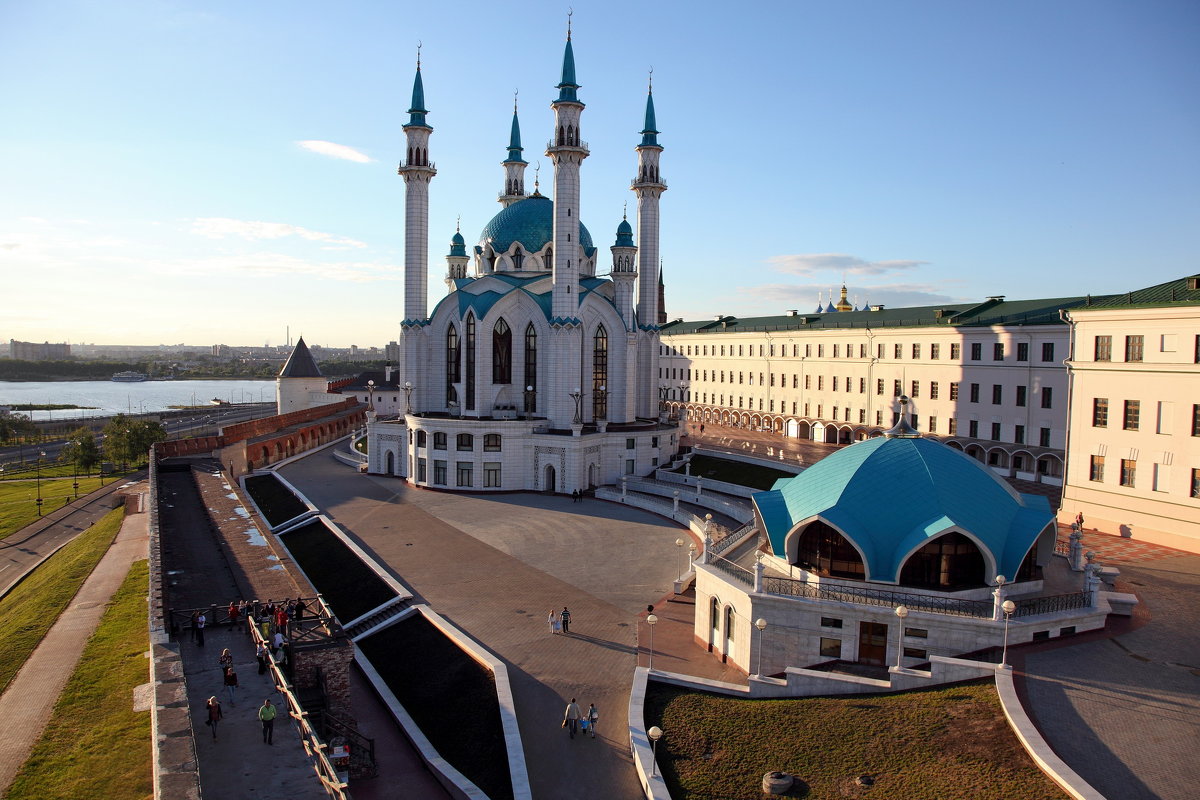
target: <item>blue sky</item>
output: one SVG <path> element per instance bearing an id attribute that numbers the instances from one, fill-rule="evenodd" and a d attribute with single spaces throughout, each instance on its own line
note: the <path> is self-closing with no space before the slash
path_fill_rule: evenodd
<path id="1" fill-rule="evenodd" d="M 1021 299 L 1122 291 L 1200 272 L 1200 5 L 1191 0 L 1124 1 L 677 3 L 574 0 L 574 48 L 590 158 L 583 165 L 582 219 L 606 254 L 630 191 L 650 66 L 663 153 L 662 249 L 670 317 L 754 316 L 815 307 L 817 295 L 846 282 L 858 302 L 914 305 L 1000 294 Z M 459 214 L 469 244 L 499 207 L 513 90 L 519 90 L 525 157 L 542 163 L 543 192 L 551 195 L 552 172 L 546 156 L 568 6 L 549 3 L 88 2 L 8 0 L 0 3 L 0 272 L 4 297 L 0 339 L 143 344 L 282 344 L 287 326 L 313 344 L 372 346 L 396 339 L 402 314 L 403 182 L 396 174 L 419 40 L 437 176 L 431 185 L 430 306 L 441 296 L 447 248 Z"/>

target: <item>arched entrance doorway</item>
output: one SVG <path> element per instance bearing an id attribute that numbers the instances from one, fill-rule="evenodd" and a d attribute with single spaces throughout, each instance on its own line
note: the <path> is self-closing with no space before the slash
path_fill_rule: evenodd
<path id="1" fill-rule="evenodd" d="M 387 475 L 395 475 L 395 455 L 393 451 L 388 451 L 386 457 L 386 462 L 385 471 Z"/>
<path id="2" fill-rule="evenodd" d="M 556 490 L 556 472 L 553 465 L 546 465 L 544 473 L 544 490 L 548 493 L 554 493 Z"/>
<path id="3" fill-rule="evenodd" d="M 597 468 L 595 464 L 589 464 L 588 471 L 588 489 L 594 489 L 597 485 Z"/>

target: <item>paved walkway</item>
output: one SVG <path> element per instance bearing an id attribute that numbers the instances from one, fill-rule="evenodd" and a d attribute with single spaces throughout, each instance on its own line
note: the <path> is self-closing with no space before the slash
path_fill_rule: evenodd
<path id="1" fill-rule="evenodd" d="M 143 512 L 126 516 L 115 541 L 45 637 L 0 698 L 0 719 L 4 720 L 8 735 L 0 736 L 0 792 L 5 792 L 39 738 L 67 681 L 74 671 L 85 643 L 95 630 L 109 600 L 125 578 L 132 563 L 147 557 L 149 515 Z"/>
<path id="2" fill-rule="evenodd" d="M 1132 621 L 1114 620 L 1117 635 L 1107 638 L 1084 636 L 1080 643 L 1063 642 L 1015 650 L 1015 664 L 1024 705 L 1053 749 L 1092 786 L 1111 800 L 1191 800 L 1200 784 L 1200 640 L 1200 557 L 1160 546 L 1098 534 L 1085 534 L 1085 549 L 1096 550 L 1100 562 L 1119 566 L 1122 575 L 1116 588 L 1137 594 L 1140 601 Z"/>
<path id="3" fill-rule="evenodd" d="M 324 453 L 284 467 L 282 474 L 387 565 L 425 602 L 503 659 L 508 664 L 533 795 L 541 800 L 641 797 L 629 750 L 625 716 L 634 666 L 647 658 L 646 606 L 663 601 L 686 560 L 687 533 L 677 525 L 635 509 L 595 500 L 574 503 L 567 497 L 523 494 L 465 495 L 413 489 L 394 479 L 360 476 Z M 690 607 L 684 601 L 677 616 L 690 620 L 670 631 L 666 620 L 656 628 L 656 649 L 687 640 L 674 659 L 659 652 L 654 665 L 732 681 L 737 674 L 691 645 Z M 569 739 L 558 726 L 564 706 L 574 696 L 584 706 L 594 702 L 602 714 L 596 740 Z M 570 635 L 551 636 L 546 621 L 548 611 L 567 605 L 573 616 Z"/>

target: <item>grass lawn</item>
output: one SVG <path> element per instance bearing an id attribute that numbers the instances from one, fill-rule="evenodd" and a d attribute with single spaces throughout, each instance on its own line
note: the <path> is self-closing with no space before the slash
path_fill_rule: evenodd
<path id="1" fill-rule="evenodd" d="M 4 472 L 0 474 L 0 480 L 33 479 L 38 474 L 34 462 L 26 462 L 24 466 L 10 465 L 6 466 Z M 47 461 L 42 464 L 41 473 L 42 477 L 71 477 L 77 474 L 73 464 Z M 100 474 L 94 467 L 89 473 L 78 473 L 81 478 Z"/>
<path id="2" fill-rule="evenodd" d="M 726 482 L 768 491 L 777 479 L 794 477 L 796 473 L 786 472 L 768 467 L 696 454 L 692 454 L 690 465 L 690 475 Z M 675 472 L 683 474 L 685 467 L 681 465 Z"/>
<path id="3" fill-rule="evenodd" d="M 38 519 L 36 502 L 37 492 L 37 481 L 1 481 L 0 486 L 0 540 Z M 60 508 L 69 500 L 74 500 L 73 480 L 69 477 L 60 479 L 45 479 L 41 479 L 41 495 L 43 499 L 43 515 Z M 79 493 L 81 497 L 101 487 L 101 478 L 81 478 L 79 480 Z M 105 485 L 112 483 L 115 478 L 105 478 Z"/>
<path id="4" fill-rule="evenodd" d="M 108 548 L 119 530 L 124 514 L 124 509 L 115 509 L 47 560 L 0 601 L 0 618 L 6 622 L 0 629 L 0 692 L 6 687 L 73 597 Z M 145 625 L 144 614 L 140 624 Z"/>
<path id="5" fill-rule="evenodd" d="M 513 796 L 505 743 L 493 675 L 422 617 L 414 615 L 358 642 L 361 649 L 440 755 L 480 788 L 492 800 L 510 800 Z"/>
<path id="6" fill-rule="evenodd" d="M 151 723 L 149 711 L 135 712 L 132 707 L 132 689 L 148 681 L 146 610 L 148 561 L 135 562 L 122 585 L 114 595 L 98 627 L 84 649 L 78 667 L 66 685 L 48 725 L 6 796 L 8 800 L 58 798 L 78 800 L 140 800 L 153 797 L 151 757 Z"/>
<path id="7" fill-rule="evenodd" d="M 748 700 L 697 693 L 653 682 L 645 706 L 645 725 L 659 725 L 665 732 L 658 745 L 659 765 L 675 800 L 760 800 L 762 775 L 775 770 L 790 773 L 807 784 L 808 793 L 796 789 L 788 796 L 822 800 L 845 798 L 945 800 L 1062 800 L 1068 796 L 1035 766 L 1008 727 L 990 681 L 915 692 L 835 698 Z M 875 780 L 872 787 L 858 787 L 854 778 L 866 774 Z"/>
<path id="8" fill-rule="evenodd" d="M 295 560 L 342 622 L 346 623 L 394 598 L 397 593 L 320 521 L 314 521 L 285 534 L 281 538 Z"/>
<path id="9" fill-rule="evenodd" d="M 269 523 L 274 526 L 294 518 L 306 512 L 309 508 L 272 474 L 249 476 L 245 479 L 245 488 Z"/>

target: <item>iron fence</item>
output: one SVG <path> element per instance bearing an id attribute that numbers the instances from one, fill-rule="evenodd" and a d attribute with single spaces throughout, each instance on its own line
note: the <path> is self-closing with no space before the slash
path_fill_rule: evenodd
<path id="1" fill-rule="evenodd" d="M 1090 592 L 1083 591 L 1074 593 L 1042 597 L 1028 598 L 1017 601 L 1017 607 L 1012 616 L 1017 617 L 1029 617 L 1090 607 L 1091 601 Z"/>
<path id="2" fill-rule="evenodd" d="M 707 563 L 713 566 L 735 580 L 748 586 L 753 586 L 754 582 L 754 577 L 752 572 L 726 559 L 719 556 L 710 556 Z"/>
<path id="3" fill-rule="evenodd" d="M 823 586 L 789 578 L 765 577 L 763 589 L 767 593 L 879 606 L 895 607 L 903 605 L 911 610 L 965 617 L 990 618 L 994 615 L 992 602 L 966 600 L 858 587 L 839 586 L 835 587 Z"/>

